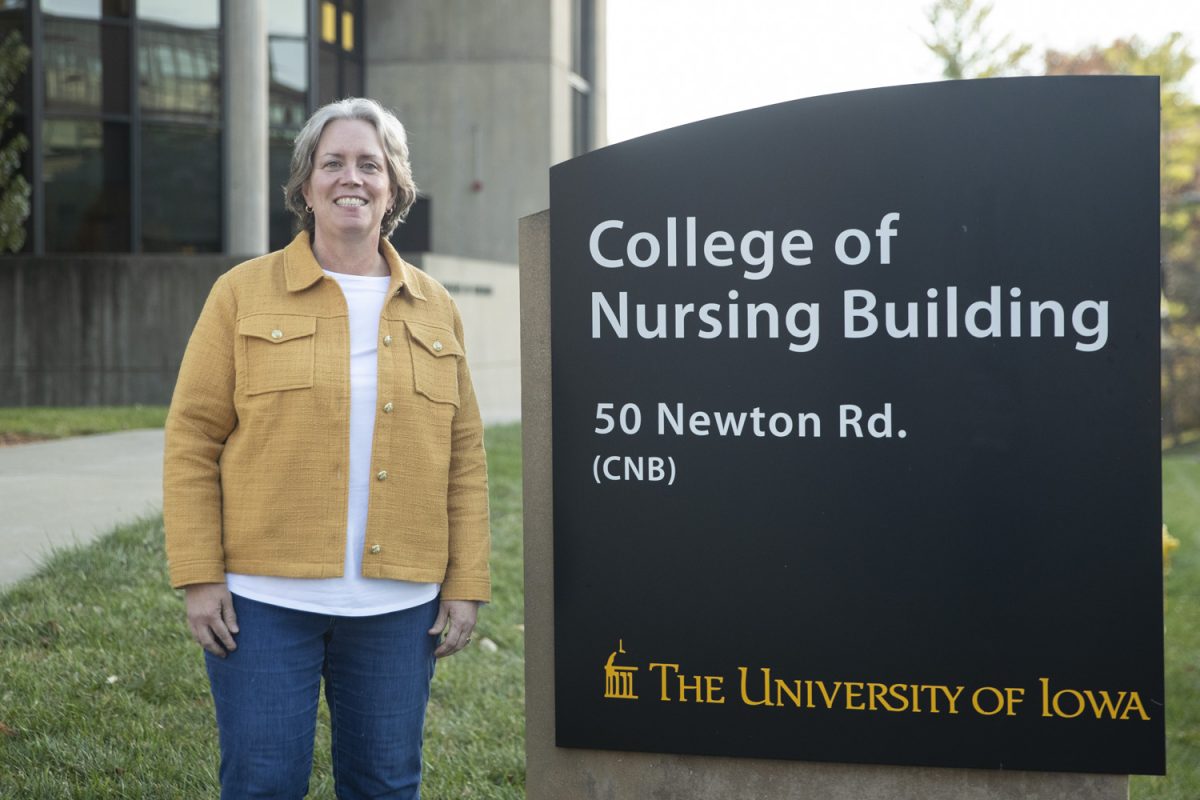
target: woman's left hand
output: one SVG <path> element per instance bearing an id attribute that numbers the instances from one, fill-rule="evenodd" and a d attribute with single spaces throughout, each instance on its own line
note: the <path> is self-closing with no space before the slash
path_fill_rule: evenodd
<path id="1" fill-rule="evenodd" d="M 437 617 L 428 634 L 435 636 L 445 635 L 434 654 L 438 658 L 450 656 L 466 647 L 471 641 L 471 633 L 475 625 L 479 603 L 472 600 L 441 600 Z"/>

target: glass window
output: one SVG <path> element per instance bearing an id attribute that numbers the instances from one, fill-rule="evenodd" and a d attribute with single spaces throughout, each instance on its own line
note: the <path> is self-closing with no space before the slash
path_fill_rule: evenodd
<path id="1" fill-rule="evenodd" d="M 284 207 L 283 187 L 288 178 L 294 137 L 300 130 L 308 116 L 309 69 L 308 8 L 306 0 L 270 0 L 268 8 L 269 56 L 270 61 L 268 189 L 269 193 L 269 219 L 268 223 L 269 245 L 272 250 L 286 246 L 293 236 L 293 217 Z"/>
<path id="2" fill-rule="evenodd" d="M 343 84 L 343 96 L 350 97 L 359 97 L 363 96 L 362 66 L 359 62 L 351 60 L 344 60 L 342 64 Z"/>
<path id="3" fill-rule="evenodd" d="M 282 249 L 293 237 L 294 216 L 284 207 L 283 196 L 283 188 L 287 181 L 290 173 L 290 161 L 293 147 L 292 136 L 276 131 L 272 131 L 269 142 L 268 189 L 270 193 L 269 230 L 269 247 L 273 250 Z"/>
<path id="4" fill-rule="evenodd" d="M 113 17 L 130 17 L 131 0 L 42 0 L 42 12 L 47 15 L 93 19 L 99 19 L 101 15 Z M 6 0 L 6 7 L 13 6 Z M 24 6 L 24 1 L 17 5 Z"/>
<path id="5" fill-rule="evenodd" d="M 307 0 L 269 0 L 267 16 L 269 34 L 291 37 L 306 37 L 308 28 L 307 10 Z"/>
<path id="6" fill-rule="evenodd" d="M 61 16 L 80 17 L 91 19 L 98 19 L 101 15 L 101 0 L 42 0 L 42 10 L 44 14 Z"/>
<path id="7" fill-rule="evenodd" d="M 324 0 L 321 4 L 321 38 L 323 42 L 334 44 L 337 42 L 337 9 L 334 3 Z"/>
<path id="8" fill-rule="evenodd" d="M 103 113 L 126 114 L 129 110 L 129 34 L 126 26 L 109 25 L 83 20 L 46 18 L 44 25 L 43 73 L 46 111 L 73 112 L 86 111 Z"/>
<path id="9" fill-rule="evenodd" d="M 340 98 L 339 82 L 339 72 L 340 60 L 336 51 L 320 46 L 319 50 L 318 93 L 318 105 L 323 105 Z"/>
<path id="10" fill-rule="evenodd" d="M 270 79 L 273 86 L 277 85 L 291 90 L 302 91 L 306 90 L 308 85 L 307 54 L 307 43 L 301 38 L 287 38 L 280 36 L 270 36 L 269 41 L 269 59 Z"/>
<path id="11" fill-rule="evenodd" d="M 574 73 L 588 80 L 591 78 L 590 55 L 591 17 L 593 13 L 591 0 L 572 0 L 571 7 L 571 68 Z"/>
<path id="12" fill-rule="evenodd" d="M 587 152 L 591 149 L 591 95 L 576 89 L 571 89 L 572 103 L 572 139 L 573 155 L 577 156 Z"/>
<path id="13" fill-rule="evenodd" d="M 306 4 L 303 0 L 271 0 L 268 10 L 268 42 L 270 82 L 269 91 L 269 124 L 271 128 L 282 128 L 296 133 L 307 118 L 307 96 L 309 82 Z"/>
<path id="14" fill-rule="evenodd" d="M 399 225 L 389 239 L 399 252 L 429 252 L 433 250 L 430 234 L 431 201 L 427 196 L 418 195 L 403 224 Z"/>
<path id="15" fill-rule="evenodd" d="M 341 15 L 342 25 L 342 49 L 352 52 L 355 46 L 354 35 L 354 16 L 351 12 L 345 11 Z"/>
<path id="16" fill-rule="evenodd" d="M 141 20 L 158 22 L 179 28 L 216 30 L 220 23 L 220 0 L 139 0 L 137 15 Z"/>
<path id="17" fill-rule="evenodd" d="M 592 110 L 591 81 L 593 77 L 593 24 L 595 11 L 593 0 L 571 0 L 571 67 L 572 73 L 569 77 L 571 84 L 571 130 L 573 155 L 581 155 L 593 147 L 592 128 Z"/>
<path id="18" fill-rule="evenodd" d="M 269 125 L 273 128 L 285 128 L 298 130 L 303 124 L 307 116 L 308 62 L 307 44 L 302 40 L 273 37 L 269 40 L 270 79 L 269 96 Z"/>
<path id="19" fill-rule="evenodd" d="M 165 123 L 143 123 L 142 128 L 141 181 L 142 247 L 145 252 L 219 252 L 221 248 L 221 164 L 219 131 L 216 127 Z"/>
<path id="20" fill-rule="evenodd" d="M 150 114 L 169 114 L 173 116 L 216 121 L 220 116 L 220 58 L 218 37 L 215 31 L 195 32 L 148 25 L 142 27 L 138 46 L 139 82 L 139 97 L 143 112 Z"/>
<path id="21" fill-rule="evenodd" d="M 104 123 L 93 120 L 48 119 L 44 122 L 42 147 L 44 192 L 45 237 L 47 252 L 128 252 L 130 247 L 129 128 L 125 123 Z"/>

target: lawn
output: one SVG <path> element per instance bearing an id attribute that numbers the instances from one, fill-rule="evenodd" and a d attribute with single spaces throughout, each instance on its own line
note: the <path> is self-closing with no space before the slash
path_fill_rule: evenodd
<path id="1" fill-rule="evenodd" d="M 1166 777 L 1134 777 L 1131 786 L 1131 800 L 1195 800 L 1200 797 L 1200 448 L 1190 447 L 1164 459 L 1163 479 L 1164 521 L 1173 535 L 1180 540 L 1180 547 L 1173 553 L 1171 570 L 1166 582 L 1165 649 L 1167 700 L 1167 738 L 1168 772 Z"/>
<path id="2" fill-rule="evenodd" d="M 125 526 L 89 547 L 61 552 L 41 571 L 0 597 L 0 798 L 114 800 L 214 797 L 218 756 L 215 725 L 200 649 L 192 642 L 184 624 L 182 593 L 168 589 L 160 517 Z M 506 425 L 487 430 L 492 504 L 494 602 L 482 609 L 472 648 L 438 664 L 428 716 L 424 794 L 434 798 L 524 798 L 524 735 L 523 626 L 520 428 Z M 310 798 L 333 798 L 327 711 L 322 701 Z"/>
<path id="3" fill-rule="evenodd" d="M 62 552 L 38 574 L 0 597 L 0 798 L 211 798 L 217 764 L 216 734 L 201 654 L 185 631 L 181 594 L 167 588 L 160 518 L 128 525 L 87 548 Z M 493 515 L 495 599 L 482 613 L 473 648 L 438 665 L 427 727 L 425 795 L 432 798 L 520 798 L 524 797 L 523 630 L 520 428 L 508 425 L 487 431 Z M 1169 777 L 1134 777 L 1132 800 L 1196 800 L 1200 795 L 1200 452 L 1181 451 L 1164 459 L 1164 519 L 1180 543 L 1167 584 L 1166 655 Z M 328 714 L 322 704 L 310 798 L 333 798 L 328 762 Z M 485 638 L 496 644 L 495 653 L 478 646 Z"/>
<path id="4" fill-rule="evenodd" d="M 0 407 L 0 444 L 145 428 L 163 427 L 167 411 L 167 406 L 132 405 L 128 406 L 58 407 Z"/>

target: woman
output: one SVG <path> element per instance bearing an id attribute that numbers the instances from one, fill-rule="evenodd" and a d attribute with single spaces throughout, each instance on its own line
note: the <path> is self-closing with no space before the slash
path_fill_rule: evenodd
<path id="1" fill-rule="evenodd" d="M 445 288 L 398 257 L 387 238 L 416 199 L 404 128 L 394 116 L 370 99 L 350 98 L 318 109 L 296 138 L 286 199 L 303 229 L 285 249 L 241 264 L 216 280 L 183 359 L 166 427 L 164 512 L 171 583 L 185 589 L 188 625 L 204 650 L 220 735 L 222 797 L 304 797 L 310 773 L 319 686 L 323 677 L 332 723 L 333 768 L 338 798 L 419 797 L 422 728 L 435 658 L 453 655 L 469 643 L 478 604 L 489 600 L 487 483 L 480 416 L 463 352 L 462 322 Z"/>

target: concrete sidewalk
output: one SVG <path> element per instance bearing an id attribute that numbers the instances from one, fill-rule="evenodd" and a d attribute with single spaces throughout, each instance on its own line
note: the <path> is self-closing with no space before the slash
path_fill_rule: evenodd
<path id="1" fill-rule="evenodd" d="M 72 438 L 5 447 L 0 447 L 0 590 L 34 572 L 53 549 L 85 543 L 123 523 L 161 511 L 163 430 L 151 429 Z"/>

